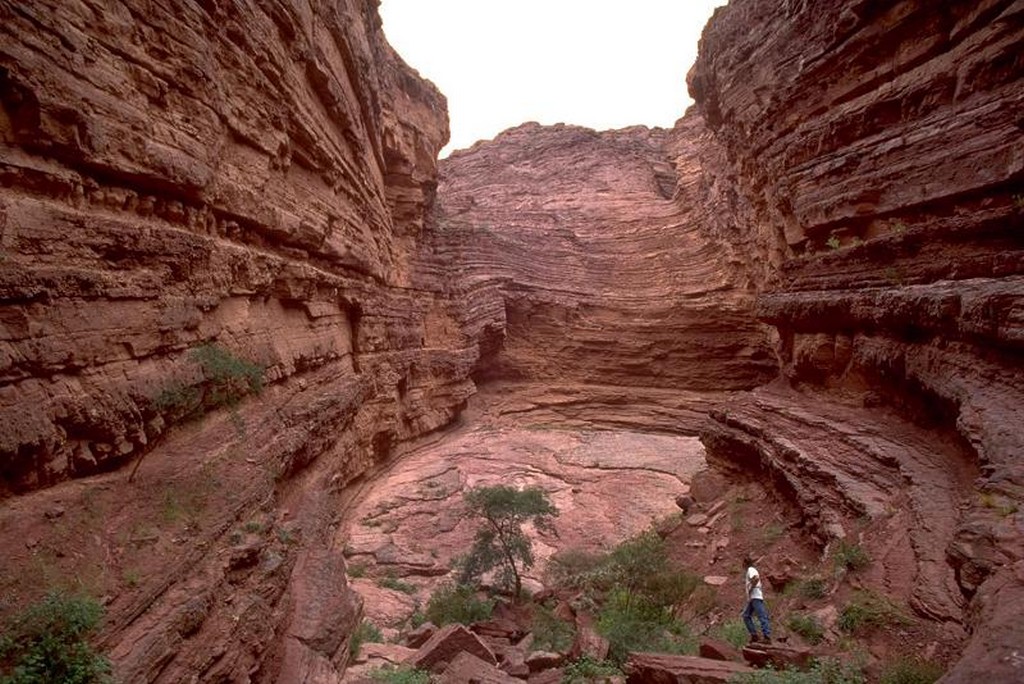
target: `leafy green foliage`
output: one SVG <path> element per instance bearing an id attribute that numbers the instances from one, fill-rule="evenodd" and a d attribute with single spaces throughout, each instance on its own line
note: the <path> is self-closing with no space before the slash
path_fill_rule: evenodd
<path id="1" fill-rule="evenodd" d="M 870 592 L 857 592 L 841 611 L 837 625 L 844 631 L 851 633 L 860 632 L 879 627 L 889 625 L 907 624 L 909 620 L 903 612 L 883 596 Z"/>
<path id="2" fill-rule="evenodd" d="M 795 613 L 790 615 L 787 621 L 787 625 L 791 630 L 800 635 L 811 644 L 818 644 L 824 639 L 824 630 L 820 623 L 813 616 L 800 613 Z"/>
<path id="3" fill-rule="evenodd" d="M 679 654 L 695 652 L 696 644 L 685 624 L 675 619 L 669 607 L 655 604 L 646 596 L 619 587 L 610 593 L 600 611 L 596 627 L 598 632 L 610 641 L 609 660 L 621 666 L 630 651 L 653 651 Z"/>
<path id="4" fill-rule="evenodd" d="M 753 673 L 738 675 L 729 680 L 733 684 L 862 684 L 866 681 L 863 673 L 859 667 L 830 658 L 823 658 L 815 661 L 809 671 L 787 670 L 783 671 L 761 670 Z"/>
<path id="5" fill-rule="evenodd" d="M 720 625 L 715 631 L 715 637 L 723 640 L 738 648 L 742 648 L 747 645 L 749 639 L 749 635 L 745 625 L 741 620 L 733 620 Z"/>
<path id="6" fill-rule="evenodd" d="M 93 599 L 59 592 L 52 592 L 11 620 L 0 639 L 0 684 L 46 684 L 57 682 L 68 684 L 95 684 L 111 682 L 109 662 L 106 657 L 95 652 L 87 640 L 89 633 L 93 631 L 102 619 L 103 607 Z"/>
<path id="7" fill-rule="evenodd" d="M 533 566 L 532 542 L 523 530 L 523 525 L 531 521 L 538 530 L 551 530 L 552 518 L 559 513 L 542 489 L 535 487 L 520 489 L 503 485 L 477 487 L 467 492 L 465 498 L 469 515 L 482 519 L 483 524 L 478 530 L 472 547 L 462 564 L 460 582 L 466 584 L 477 581 L 487 572 L 497 569 L 497 581 L 499 585 L 513 590 L 516 597 L 522 592 L 522 571 Z"/>
<path id="8" fill-rule="evenodd" d="M 837 235 L 831 235 L 826 242 L 826 245 L 832 250 L 837 250 L 841 247 L 841 242 Z"/>
<path id="9" fill-rule="evenodd" d="M 587 656 L 583 656 L 569 664 L 564 668 L 562 684 L 581 684 L 609 677 L 623 677 L 623 671 L 613 663 L 606 661 L 598 661 Z"/>
<path id="10" fill-rule="evenodd" d="M 202 385 L 197 387 L 183 382 L 174 382 L 165 387 L 153 402 L 157 409 L 171 414 L 173 419 L 194 417 L 214 408 L 237 405 L 241 398 L 248 394 L 258 394 L 263 388 L 263 367 L 236 356 L 224 348 L 214 343 L 205 343 L 191 350 L 188 357 L 200 366 L 204 379 Z"/>
<path id="11" fill-rule="evenodd" d="M 469 624 L 489 618 L 493 609 L 494 602 L 477 598 L 474 589 L 468 586 L 448 583 L 441 586 L 429 599 L 425 614 L 427 620 L 438 626 L 454 623 Z"/>
<path id="12" fill-rule="evenodd" d="M 592 601 L 597 602 L 612 590 L 620 588 L 641 596 L 657 606 L 671 606 L 686 599 L 701 583 L 698 576 L 675 569 L 668 557 L 664 540 L 651 529 L 624 541 L 607 554 L 588 554 L 576 551 L 562 552 L 552 558 L 550 569 L 552 582 L 557 585 L 582 590 Z"/>
<path id="13" fill-rule="evenodd" d="M 206 399 L 208 403 L 216 407 L 234 405 L 245 395 L 250 393 L 257 394 L 263 389 L 263 369 L 258 365 L 237 357 L 224 348 L 212 343 L 207 343 L 195 348 L 191 353 L 191 357 L 199 364 L 210 386 Z"/>
<path id="14" fill-rule="evenodd" d="M 812 577 L 801 581 L 797 589 L 800 595 L 808 599 L 820 599 L 825 598 L 828 594 L 828 585 L 824 579 Z"/>
<path id="15" fill-rule="evenodd" d="M 349 644 L 349 652 L 352 657 L 357 657 L 363 643 L 379 643 L 383 641 L 383 637 L 381 631 L 371 622 L 367 620 L 363 620 L 351 636 Z"/>
<path id="16" fill-rule="evenodd" d="M 844 540 L 841 540 L 837 542 L 833 555 L 833 559 L 836 567 L 853 571 L 860 570 L 868 566 L 871 562 L 870 556 L 867 553 L 861 546 L 855 543 L 850 543 Z"/>
<path id="17" fill-rule="evenodd" d="M 383 667 L 369 673 L 369 677 L 374 680 L 384 682 L 387 684 L 428 684 L 431 680 L 429 672 L 417 669 L 405 667 Z"/>
<path id="18" fill-rule="evenodd" d="M 378 580 L 377 582 L 378 586 L 408 594 L 412 594 L 416 592 L 416 587 L 410 584 L 400 580 L 394 576 L 389 574 L 385 577 Z"/>
<path id="19" fill-rule="evenodd" d="M 533 638 L 532 649 L 553 652 L 565 652 L 570 648 L 575 636 L 575 627 L 557 618 L 550 609 L 543 606 L 536 606 L 531 627 Z"/>
<path id="20" fill-rule="evenodd" d="M 884 668 L 879 680 L 879 684 L 931 684 L 936 681 L 944 674 L 943 669 L 938 664 L 914 659 L 904 659 L 888 665 Z"/>

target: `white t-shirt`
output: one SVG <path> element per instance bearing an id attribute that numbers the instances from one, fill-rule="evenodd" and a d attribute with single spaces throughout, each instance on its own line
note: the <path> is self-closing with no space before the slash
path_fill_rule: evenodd
<path id="1" fill-rule="evenodd" d="M 759 574 L 753 566 L 747 568 L 745 583 L 748 600 L 757 599 L 763 600 L 763 596 Z"/>

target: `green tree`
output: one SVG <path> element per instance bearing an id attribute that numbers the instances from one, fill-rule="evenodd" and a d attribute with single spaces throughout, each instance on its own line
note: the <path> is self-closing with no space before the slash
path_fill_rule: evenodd
<path id="1" fill-rule="evenodd" d="M 505 588 L 512 586 L 517 597 L 521 594 L 523 571 L 533 566 L 532 542 L 522 529 L 525 523 L 532 522 L 537 530 L 552 531 L 552 518 L 559 513 L 544 491 L 538 487 L 516 488 L 502 485 L 477 487 L 464 494 L 469 515 L 482 519 L 484 524 L 477 531 L 473 546 L 462 564 L 462 583 L 476 582 L 485 573 L 495 568 L 499 570 L 498 580 Z"/>

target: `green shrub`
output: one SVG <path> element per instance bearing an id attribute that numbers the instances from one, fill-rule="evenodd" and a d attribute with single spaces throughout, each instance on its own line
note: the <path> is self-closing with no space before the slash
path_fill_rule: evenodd
<path id="1" fill-rule="evenodd" d="M 431 680 L 429 672 L 422 670 L 405 667 L 384 667 L 379 669 L 369 672 L 369 677 L 374 680 L 384 682 L 387 684 L 428 684 Z"/>
<path id="2" fill-rule="evenodd" d="M 165 387 L 154 400 L 155 408 L 172 415 L 173 420 L 198 416 L 208 410 L 225 406 L 235 406 L 244 395 L 261 393 L 263 385 L 263 367 L 236 356 L 224 348 L 214 343 L 205 343 L 189 351 L 189 358 L 201 368 L 204 383 L 198 387 L 179 381 L 173 382 Z"/>
<path id="3" fill-rule="evenodd" d="M 732 620 L 721 625 L 714 631 L 714 636 L 727 642 L 737 648 L 742 648 L 747 645 L 749 638 L 749 634 L 742 620 Z"/>
<path id="4" fill-rule="evenodd" d="M 818 644 L 824 639 L 824 630 L 820 623 L 813 616 L 800 613 L 794 613 L 788 618 L 787 625 L 791 630 L 800 635 L 811 644 Z"/>
<path id="5" fill-rule="evenodd" d="M 838 620 L 838 626 L 844 631 L 851 633 L 860 632 L 883 626 L 905 624 L 910 622 L 903 612 L 886 598 L 877 594 L 865 591 L 856 593 L 848 603 L 843 607 Z"/>
<path id="6" fill-rule="evenodd" d="M 0 638 L 0 684 L 47 684 L 57 682 L 65 684 L 94 684 L 111 682 L 109 661 L 106 657 L 94 651 L 86 639 L 103 618 L 103 607 L 94 599 L 57 592 L 52 592 L 43 599 L 10 620 Z"/>
<path id="7" fill-rule="evenodd" d="M 467 624 L 488 619 L 491 614 L 494 605 L 493 601 L 483 600 L 478 599 L 473 588 L 463 585 L 447 583 L 438 588 L 428 601 L 425 613 L 427 620 L 438 626 L 454 623 Z"/>
<path id="8" fill-rule="evenodd" d="M 258 365 L 240 358 L 218 345 L 211 343 L 206 343 L 192 350 L 190 356 L 201 366 L 205 378 L 211 385 L 206 397 L 208 403 L 215 407 L 235 405 L 247 393 L 259 394 L 263 386 L 263 369 Z"/>
<path id="9" fill-rule="evenodd" d="M 611 592 L 600 611 L 596 625 L 598 632 L 610 641 L 609 660 L 621 666 L 630 651 L 652 651 L 678 654 L 695 652 L 696 644 L 685 625 L 674 618 L 668 608 L 655 604 L 643 595 L 620 588 Z"/>
<path id="10" fill-rule="evenodd" d="M 904 659 L 888 665 L 884 669 L 879 680 L 880 684 L 931 684 L 936 681 L 944 674 L 943 669 L 938 664 L 914 659 Z"/>
<path id="11" fill-rule="evenodd" d="M 359 654 L 362 644 L 367 643 L 379 643 L 383 642 L 383 636 L 379 629 L 371 622 L 367 620 L 363 620 L 351 636 L 349 644 L 349 654 L 354 658 Z"/>
<path id="12" fill-rule="evenodd" d="M 598 661 L 583 655 L 581 658 L 568 664 L 564 669 L 563 673 L 562 684 L 582 684 L 608 677 L 623 677 L 623 672 L 619 667 L 608 661 Z"/>
<path id="13" fill-rule="evenodd" d="M 598 602 L 608 593 L 619 588 L 644 597 L 649 602 L 658 606 L 671 606 L 686 600 L 701 583 L 700 577 L 677 569 L 669 560 L 664 540 L 654 530 L 648 530 L 623 542 L 606 554 L 589 554 L 577 551 L 564 552 L 552 558 L 551 575 L 553 584 L 582 590 L 592 602 Z"/>
<path id="14" fill-rule="evenodd" d="M 808 578 L 800 582 L 798 586 L 798 591 L 801 596 L 808 599 L 820 599 L 825 598 L 828 594 L 828 586 L 825 580 L 821 578 Z"/>
<path id="15" fill-rule="evenodd" d="M 839 540 L 833 552 L 833 559 L 836 567 L 853 571 L 859 570 L 866 567 L 870 564 L 871 560 L 868 554 L 860 545 Z"/>
<path id="16" fill-rule="evenodd" d="M 861 669 L 853 664 L 847 663 L 831 658 L 823 658 L 815 661 L 809 671 L 787 670 L 783 671 L 761 670 L 753 673 L 737 675 L 730 679 L 731 684 L 864 684 L 866 680 Z"/>
<path id="17" fill-rule="evenodd" d="M 841 242 L 837 235 L 831 235 L 826 242 L 826 245 L 832 250 L 837 250 L 841 247 Z"/>
<path id="18" fill-rule="evenodd" d="M 378 580 L 377 582 L 378 586 L 408 594 L 412 594 L 416 592 L 416 587 L 400 580 L 393 575 L 390 574 L 385 577 Z"/>
<path id="19" fill-rule="evenodd" d="M 575 636 L 575 627 L 557 618 L 550 609 L 538 605 L 534 611 L 531 628 L 533 639 L 532 649 L 537 650 L 565 653 L 571 646 Z"/>

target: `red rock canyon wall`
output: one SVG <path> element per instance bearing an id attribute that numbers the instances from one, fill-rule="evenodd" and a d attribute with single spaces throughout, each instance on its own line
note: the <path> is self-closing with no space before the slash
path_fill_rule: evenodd
<path id="1" fill-rule="evenodd" d="M 964 616 L 974 638 L 947 681 L 970 681 L 978 675 L 1019 678 L 1011 654 L 1022 633 L 1005 608 L 1024 600 L 1024 544 L 1015 511 L 1024 497 L 1024 413 L 1020 309 L 1024 300 L 1024 52 L 1024 4 L 1008 0 L 967 3 L 786 2 L 735 0 L 708 25 L 689 82 L 699 110 L 735 169 L 745 212 L 734 239 L 762 262 L 751 271 L 760 287 L 755 314 L 778 330 L 784 375 L 796 389 L 765 388 L 718 412 L 704 439 L 715 456 L 770 475 L 817 520 L 823 540 L 852 532 L 851 514 L 887 519 L 879 504 L 907 513 L 918 586 L 904 589 L 917 613 L 948 621 Z M 931 437 L 898 427 L 897 414 L 927 428 Z"/>
<path id="2" fill-rule="evenodd" d="M 103 643 L 122 681 L 302 681 L 342 670 L 359 607 L 345 588 L 341 548 L 329 535 L 344 485 L 391 455 L 401 442 L 446 424 L 471 392 L 476 346 L 452 324 L 452 302 L 436 288 L 410 288 L 413 254 L 436 183 L 436 154 L 448 137 L 445 99 L 398 58 L 384 40 L 374 3 L 361 0 L 239 2 L 0 2 L 0 498 L 8 497 L 3 513 L 5 590 L 27 602 L 34 572 L 41 583 L 75 576 L 109 604 Z M 213 408 L 216 370 L 199 362 L 211 350 L 235 374 L 245 361 L 262 369 L 263 394 L 232 409 L 230 418 L 185 423 L 184 414 Z M 136 483 L 61 488 L 23 499 L 12 494 L 119 467 L 147 452 Z M 182 500 L 203 503 L 183 532 L 170 533 Z M 65 518 L 41 532 L 32 523 L 50 505 Z M 258 540 L 239 526 L 265 518 Z M 270 533 L 287 514 L 291 533 Z"/>

